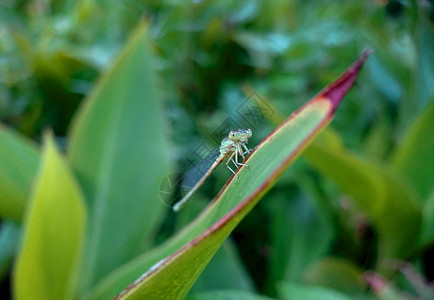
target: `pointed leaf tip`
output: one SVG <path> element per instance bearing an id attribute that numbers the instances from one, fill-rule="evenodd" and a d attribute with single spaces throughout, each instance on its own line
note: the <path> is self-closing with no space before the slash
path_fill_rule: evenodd
<path id="1" fill-rule="evenodd" d="M 368 57 L 373 51 L 372 48 L 366 48 L 362 53 L 358 60 L 355 61 L 335 82 L 327 87 L 319 93 L 318 98 L 326 98 L 332 105 L 331 113 L 333 114 L 341 102 L 343 98 L 350 89 L 355 81 L 364 63 Z"/>

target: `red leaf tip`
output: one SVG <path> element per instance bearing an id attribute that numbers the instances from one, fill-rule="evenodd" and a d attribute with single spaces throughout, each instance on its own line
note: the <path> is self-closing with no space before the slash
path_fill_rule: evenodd
<path id="1" fill-rule="evenodd" d="M 337 80 L 320 92 L 318 96 L 321 97 L 327 98 L 332 105 L 332 114 L 337 109 L 343 98 L 350 89 L 354 83 L 364 63 L 369 56 L 373 52 L 372 48 L 368 47 L 363 51 L 358 60 L 355 61 Z"/>

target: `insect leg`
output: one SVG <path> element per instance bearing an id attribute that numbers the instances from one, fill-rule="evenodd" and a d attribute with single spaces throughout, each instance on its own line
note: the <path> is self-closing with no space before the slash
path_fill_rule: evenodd
<path id="1" fill-rule="evenodd" d="M 245 158 L 244 153 L 241 147 L 241 144 L 240 144 L 238 145 L 237 146 L 237 151 L 242 157 L 244 161 Z"/>
<path id="2" fill-rule="evenodd" d="M 235 159 L 237 163 L 237 165 L 247 166 L 246 167 L 248 168 L 249 166 L 247 164 L 239 163 L 237 157 L 238 159 L 238 155 L 237 155 L 239 152 L 243 158 L 243 162 L 245 158 L 244 156 L 244 152 L 243 154 L 242 149 L 240 145 L 238 145 L 237 148 L 236 152 L 237 152 L 236 156 L 235 154 Z"/>
<path id="3" fill-rule="evenodd" d="M 235 152 L 233 152 L 226 163 L 227 168 L 236 176 L 235 183 L 238 179 L 238 176 L 233 169 L 229 166 L 229 162 L 232 161 L 233 161 L 233 157 L 235 154 Z"/>
<path id="4" fill-rule="evenodd" d="M 253 149 L 248 149 L 244 143 L 242 145 L 246 150 L 245 154 L 246 153 L 249 154 L 252 150 Z"/>

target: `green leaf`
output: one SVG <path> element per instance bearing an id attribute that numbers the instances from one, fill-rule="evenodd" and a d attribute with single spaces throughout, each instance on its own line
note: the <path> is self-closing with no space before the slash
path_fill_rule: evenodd
<path id="1" fill-rule="evenodd" d="M 82 282 L 85 290 L 97 282 L 109 272 L 143 252 L 149 244 L 162 216 L 165 206 L 159 197 L 159 187 L 164 178 L 169 172 L 168 146 L 161 102 L 157 94 L 152 66 L 153 61 L 150 51 L 147 25 L 141 24 L 131 37 L 126 47 L 111 69 L 105 75 L 79 112 L 72 129 L 69 158 L 81 184 L 90 209 L 89 230 Z"/>
<path id="2" fill-rule="evenodd" d="M 209 207 L 187 227 L 176 236 L 165 243 L 108 276 L 93 292 L 90 298 L 105 299 L 113 296 L 120 287 L 124 287 L 136 278 L 141 276 L 120 295 L 120 299 L 157 299 L 163 297 L 174 299 L 182 299 L 186 294 L 222 243 L 235 227 L 266 193 L 278 178 L 293 161 L 315 134 L 330 122 L 335 110 L 346 93 L 354 82 L 367 55 L 366 53 L 335 82 L 326 88 L 316 97 L 293 114 L 267 137 L 261 143 L 246 161 L 251 168 L 240 168 L 238 172 L 239 179 L 235 185 L 233 176 Z M 149 268 L 148 273 L 142 273 Z"/>
<path id="3" fill-rule="evenodd" d="M 237 249 L 231 240 L 227 239 L 214 256 L 204 271 L 197 280 L 192 288 L 191 292 L 195 294 L 201 291 L 206 291 L 220 289 L 249 290 L 254 290 L 254 285 L 245 268 L 237 252 Z"/>
<path id="4" fill-rule="evenodd" d="M 421 113 L 411 126 L 393 156 L 391 161 L 393 165 L 406 175 L 408 179 L 415 189 L 419 196 L 420 200 L 423 204 L 434 189 L 434 161 L 433 157 L 434 149 L 434 97 Z"/>
<path id="5" fill-rule="evenodd" d="M 270 269 L 267 275 L 270 287 L 275 287 L 275 282 L 283 279 L 290 280 L 299 280 L 304 269 L 312 263 L 319 259 L 327 251 L 333 236 L 332 228 L 318 215 L 307 198 L 302 195 L 295 195 L 289 200 L 287 194 L 283 193 L 278 196 L 273 198 L 273 202 L 267 202 L 270 213 L 270 223 L 271 221 L 270 235 L 272 243 L 273 254 L 270 258 Z"/>
<path id="6" fill-rule="evenodd" d="M 222 290 L 220 291 L 213 291 L 196 294 L 187 297 L 186 300 L 271 300 L 275 298 L 268 297 L 264 296 L 245 291 L 235 290 Z"/>
<path id="7" fill-rule="evenodd" d="M 335 290 L 322 287 L 289 282 L 283 282 L 278 286 L 279 294 L 281 299 L 292 299 L 315 300 L 319 299 L 324 300 L 348 300 L 352 299 L 352 298 Z"/>
<path id="8" fill-rule="evenodd" d="M 39 155 L 38 150 L 35 145 L 25 138 L 1 125 L 0 126 L 0 216 L 18 221 L 21 221 L 26 203 L 29 195 L 32 183 L 36 175 L 39 162 Z"/>
<path id="9" fill-rule="evenodd" d="M 362 271 L 349 261 L 343 259 L 331 258 L 326 258 L 320 262 L 309 267 L 304 273 L 303 277 L 306 282 L 313 285 L 319 285 L 349 293 L 353 295 L 354 293 L 361 292 L 365 289 L 365 285 L 362 279 Z"/>
<path id="10" fill-rule="evenodd" d="M 216 253 L 204 271 L 200 276 L 193 286 L 190 292 L 194 294 L 211 290 L 254 290 L 254 284 L 247 271 L 233 241 L 229 237 Z M 209 201 L 206 199 L 202 199 L 201 195 L 196 195 L 195 201 L 190 202 L 188 206 L 183 209 L 183 213 L 177 219 L 177 223 L 176 228 L 180 229 L 186 226 L 197 217 L 198 214 L 205 208 Z"/>
<path id="11" fill-rule="evenodd" d="M 57 150 L 51 136 L 46 136 L 41 168 L 36 183 L 32 199 L 27 210 L 24 222 L 24 237 L 15 268 L 14 293 L 17 299 L 72 299 L 76 292 L 78 277 L 78 269 L 81 259 L 85 231 L 86 213 L 83 198 L 78 185 L 67 165 Z"/>
<path id="12" fill-rule="evenodd" d="M 372 222 L 379 234 L 379 263 L 384 263 L 383 259 L 394 258 L 404 258 L 411 254 L 417 241 L 416 237 L 419 233 L 421 221 L 421 212 L 413 194 L 406 184 L 394 172 L 383 165 L 365 158 L 359 157 L 339 147 L 327 145 L 316 140 L 305 152 L 305 156 L 312 165 L 323 174 L 331 178 L 340 188 L 344 192 L 351 196 L 357 206 Z"/>
<path id="13" fill-rule="evenodd" d="M 285 279 L 299 279 L 300 275 L 307 266 L 316 261 L 328 251 L 333 235 L 330 227 L 322 220 L 318 216 L 310 205 L 307 199 L 294 199 L 296 203 L 294 203 L 291 211 L 293 215 L 291 219 L 290 226 L 286 229 L 292 231 L 290 244 L 291 246 L 290 258 L 286 270 Z"/>

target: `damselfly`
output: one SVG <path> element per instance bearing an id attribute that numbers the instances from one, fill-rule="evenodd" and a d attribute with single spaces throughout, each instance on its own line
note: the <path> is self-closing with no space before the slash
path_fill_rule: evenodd
<path id="1" fill-rule="evenodd" d="M 212 152 L 201 162 L 185 173 L 182 186 L 191 190 L 182 198 L 182 199 L 173 206 L 173 210 L 177 212 L 184 207 L 192 196 L 205 181 L 217 166 L 227 158 L 226 166 L 236 176 L 235 183 L 238 179 L 238 176 L 234 170 L 228 165 L 231 160 L 237 169 L 240 166 L 244 166 L 248 167 L 248 165 L 238 162 L 238 154 L 245 160 L 245 154 L 247 154 L 251 151 L 246 146 L 248 139 L 252 137 L 252 131 L 249 129 L 241 129 L 229 132 L 228 136 L 223 139 L 220 146 Z"/>

